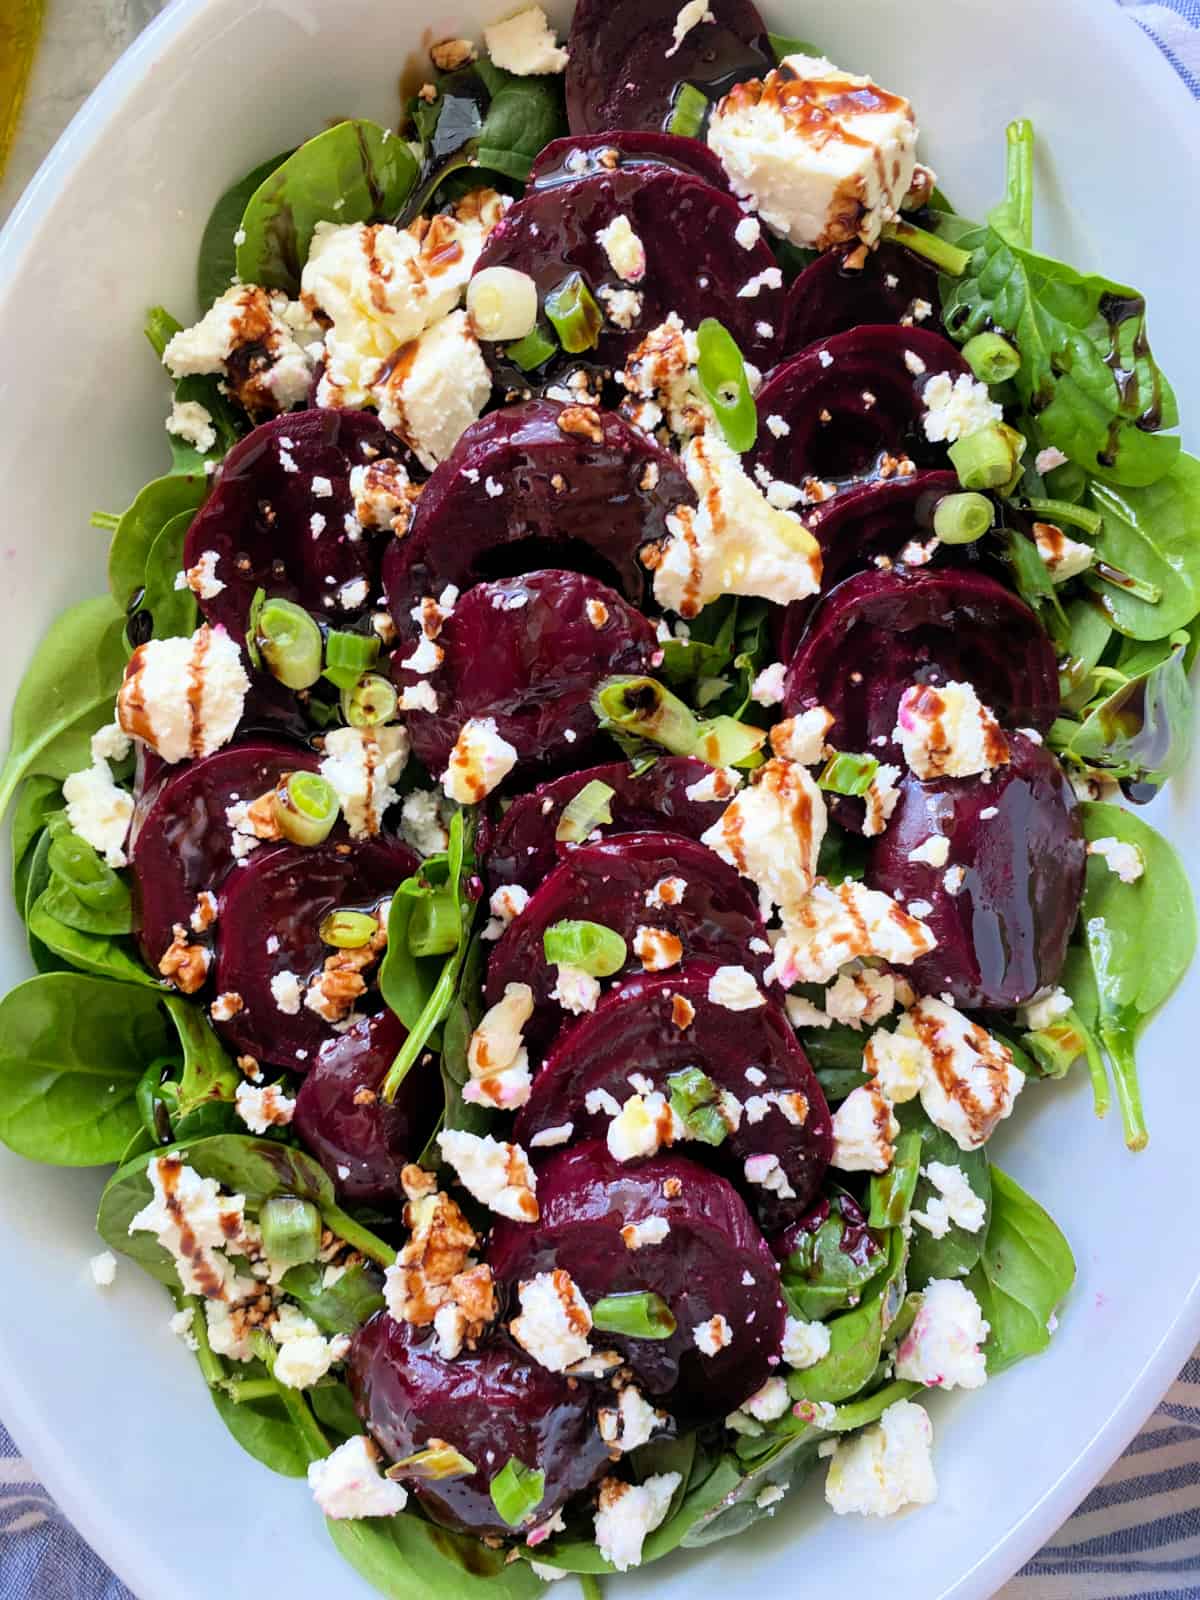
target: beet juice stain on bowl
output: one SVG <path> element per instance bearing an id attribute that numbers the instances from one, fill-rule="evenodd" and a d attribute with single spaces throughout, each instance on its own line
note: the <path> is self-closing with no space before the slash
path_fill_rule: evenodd
<path id="1" fill-rule="evenodd" d="M 1084 1062 L 1103 1111 L 1112 1071 L 1130 1146 L 1145 1143 L 1133 1041 L 1192 953 L 1188 886 L 1165 841 L 1105 794 L 1155 792 L 1184 761 L 1191 570 L 1153 558 L 1200 493 L 1134 294 L 1033 256 L 1032 129 L 1008 130 L 1008 203 L 983 227 L 945 211 L 905 98 L 767 31 L 752 4 L 579 4 L 565 47 L 535 6 L 465 39 L 437 39 L 404 128 L 342 122 L 235 184 L 204 233 L 194 327 L 154 310 L 146 329 L 172 380 L 172 465 L 113 526 L 112 600 L 85 602 L 53 630 L 18 696 L 9 766 L 18 898 L 39 975 L 0 1002 L 0 1032 L 14 1061 L 43 1060 L 50 1027 L 62 1070 L 32 1099 L 27 1074 L 0 1073 L 0 1135 L 25 1155 L 64 1164 L 111 1163 L 98 1229 L 167 1284 L 220 1416 L 264 1464 L 307 1480 L 341 1551 L 385 1593 L 525 1595 L 554 1573 L 610 1574 L 746 1530 L 816 1470 L 834 1514 L 887 1515 L 936 1495 L 927 1388 L 974 1388 L 1048 1343 L 1074 1264 L 1054 1221 L 988 1158 L 991 1132 Z"/>

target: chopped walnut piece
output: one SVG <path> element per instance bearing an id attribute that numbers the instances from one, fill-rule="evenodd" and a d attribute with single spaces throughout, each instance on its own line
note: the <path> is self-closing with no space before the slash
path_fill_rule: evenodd
<path id="1" fill-rule="evenodd" d="M 401 1183 L 406 1199 L 411 1202 L 435 1193 L 437 1189 L 437 1183 L 435 1175 L 426 1171 L 418 1165 L 409 1162 L 401 1169 Z"/>
<path id="2" fill-rule="evenodd" d="M 173 926 L 173 940 L 159 961 L 158 971 L 183 993 L 190 994 L 197 992 L 204 985 L 211 960 L 211 953 L 206 947 L 188 942 L 186 928 L 178 923 Z"/>
<path id="3" fill-rule="evenodd" d="M 263 1075 L 260 1063 L 254 1056 L 243 1054 L 236 1057 L 236 1063 L 245 1078 L 253 1082 L 260 1081 Z"/>
<path id="4" fill-rule="evenodd" d="M 245 1009 L 245 1003 L 242 996 L 235 991 L 227 991 L 218 995 L 210 1007 L 210 1016 L 212 1020 L 220 1022 L 227 1021 Z"/>
<path id="5" fill-rule="evenodd" d="M 599 413 L 594 406 L 574 405 L 565 407 L 557 419 L 558 428 L 566 434 L 585 438 L 596 444 L 602 444 L 604 439 L 603 427 Z"/>
<path id="6" fill-rule="evenodd" d="M 385 1294 L 390 1315 L 417 1327 L 434 1324 L 440 1310 L 456 1307 L 460 1315 L 454 1318 L 454 1347 L 459 1347 L 463 1338 L 476 1339 L 497 1311 L 491 1268 L 470 1260 L 478 1239 L 455 1201 L 442 1191 L 428 1192 L 423 1186 L 433 1180 L 418 1167 L 406 1166 L 401 1177 L 406 1192 L 422 1191 L 405 1208 L 404 1218 L 412 1233 L 385 1277 Z"/>
<path id="7" fill-rule="evenodd" d="M 449 38 L 434 44 L 430 49 L 430 57 L 435 68 L 442 72 L 453 72 L 467 65 L 477 59 L 477 51 L 470 40 L 462 38 Z"/>
<path id="8" fill-rule="evenodd" d="M 676 994 L 672 996 L 672 1022 L 681 1031 L 685 1031 L 693 1022 L 695 1015 L 695 1008 L 691 1001 L 682 995 Z"/>
<path id="9" fill-rule="evenodd" d="M 327 1022 L 335 1023 L 344 1019 L 349 1013 L 355 1001 L 366 992 L 367 980 L 362 974 L 380 958 L 387 944 L 386 926 L 380 926 L 368 942 L 357 949 L 336 951 L 326 959 L 322 973 L 309 984 L 304 1004 Z"/>

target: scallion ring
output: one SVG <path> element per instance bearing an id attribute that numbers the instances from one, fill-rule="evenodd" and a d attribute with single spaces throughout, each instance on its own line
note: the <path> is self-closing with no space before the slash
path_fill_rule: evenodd
<path id="1" fill-rule="evenodd" d="M 584 920 L 563 920 L 547 928 L 543 935 L 544 954 L 547 963 L 575 967 L 596 978 L 612 976 L 624 966 L 627 958 L 627 943 L 619 933 L 601 924 Z"/>
<path id="2" fill-rule="evenodd" d="M 271 675 L 290 689 L 299 690 L 311 687 L 321 675 L 322 639 L 318 625 L 301 606 L 282 598 L 271 598 L 263 603 L 258 615 L 255 642 L 264 664 Z"/>
<path id="3" fill-rule="evenodd" d="M 994 508 L 992 502 L 983 494 L 975 492 L 945 495 L 937 504 L 933 517 L 933 532 L 940 541 L 947 544 L 969 544 L 981 538 L 994 524 Z"/>
<path id="4" fill-rule="evenodd" d="M 574 272 L 545 297 L 545 313 L 555 329 L 563 349 L 569 353 L 577 354 L 596 346 L 604 319 L 603 314 L 589 287 L 579 272 Z"/>
<path id="5" fill-rule="evenodd" d="M 392 683 L 379 673 L 366 673 L 357 679 L 351 687 L 342 689 L 340 702 L 343 716 L 351 726 L 361 728 L 374 728 L 389 722 L 395 717 L 398 706 L 398 698 Z"/>
<path id="6" fill-rule="evenodd" d="M 338 796 L 330 783 L 318 774 L 305 772 L 290 772 L 281 778 L 272 794 L 271 808 L 273 818 L 285 838 L 294 843 L 311 847 L 318 845 L 327 838 L 338 818 L 339 812 Z"/>

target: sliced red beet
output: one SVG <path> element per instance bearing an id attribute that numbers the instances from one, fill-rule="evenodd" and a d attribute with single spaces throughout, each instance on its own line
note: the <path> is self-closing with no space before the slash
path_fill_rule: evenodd
<path id="1" fill-rule="evenodd" d="M 178 767 L 160 767 L 156 779 L 139 796 L 132 821 L 130 854 L 138 909 L 139 936 L 144 958 L 154 969 L 172 940 L 176 923 L 188 927 L 199 893 L 218 893 L 235 862 L 232 831 L 225 810 L 239 801 L 251 802 L 273 789 L 283 772 L 317 770 L 320 758 L 309 749 L 262 740 L 231 745 L 211 755 Z"/>
<path id="2" fill-rule="evenodd" d="M 714 964 L 695 961 L 680 971 L 632 978 L 604 997 L 594 1011 L 560 1032 L 515 1123 L 514 1138 L 536 1156 L 535 1134 L 571 1124 L 573 1141 L 604 1136 L 610 1117 L 598 1107 L 589 1112 L 586 1099 L 593 1090 L 606 1090 L 620 1105 L 635 1091 L 630 1075 L 647 1078 L 656 1090 L 670 1098 L 669 1077 L 694 1066 L 744 1105 L 740 1126 L 715 1149 L 688 1142 L 685 1154 L 715 1165 L 741 1187 L 745 1160 L 756 1155 L 776 1155 L 795 1196 L 784 1200 L 757 1185 L 742 1189 L 765 1228 L 776 1229 L 804 1211 L 821 1183 L 832 1152 L 831 1118 L 821 1089 L 783 1009 L 774 1000 L 754 1010 L 734 1012 L 707 999 Z M 799 1094 L 806 1105 L 787 1102 L 796 1124 L 772 1096 Z"/>
<path id="3" fill-rule="evenodd" d="M 466 430 L 450 455 L 425 484 L 409 532 L 403 540 L 391 539 L 384 556 L 383 576 L 389 607 L 402 638 L 417 635 L 409 613 L 426 596 L 437 598 L 448 584 L 465 591 L 478 582 L 514 575 L 547 565 L 584 571 L 613 584 L 631 604 L 639 604 L 646 594 L 646 574 L 637 557 L 641 546 L 665 536 L 667 514 L 692 496 L 678 460 L 612 411 L 598 413 L 604 439 L 599 444 L 558 427 L 565 407 L 554 401 L 533 400 L 491 413 Z"/>
<path id="4" fill-rule="evenodd" d="M 659 648 L 652 625 L 608 586 L 574 572 L 540 571 L 474 587 L 459 601 L 437 638 L 445 659 L 427 680 L 400 666 L 403 650 L 395 652 L 394 678 L 405 687 L 428 681 L 438 695 L 438 712 L 414 711 L 406 715 L 414 752 L 433 776 L 442 774 L 464 723 L 473 718 L 493 718 L 499 735 L 518 750 L 517 774 L 586 758 L 599 739 L 599 724 L 590 702 L 598 684 L 611 674 L 645 674 Z"/>
<path id="5" fill-rule="evenodd" d="M 585 176 L 621 168 L 643 169 L 665 167 L 692 174 L 720 189 L 728 189 L 728 182 L 719 158 L 701 140 L 659 132 L 622 130 L 556 139 L 546 146 L 535 160 L 527 182 L 527 189 L 546 188 Z"/>
<path id="6" fill-rule="evenodd" d="M 938 274 L 933 266 L 903 247 L 886 241 L 867 254 L 862 266 L 852 269 L 846 266 L 847 256 L 860 253 L 848 246 L 824 252 L 792 282 L 788 296 L 787 348 L 799 352 L 813 342 L 865 325 L 899 324 L 906 316 L 926 331 L 940 332 Z"/>
<path id="7" fill-rule="evenodd" d="M 676 1321 L 676 1331 L 666 1339 L 639 1338 L 592 1330 L 593 1349 L 618 1351 L 643 1390 L 689 1421 L 723 1418 L 763 1385 L 780 1350 L 785 1316 L 775 1259 L 740 1195 L 725 1179 L 678 1155 L 662 1155 L 630 1164 L 617 1163 L 600 1140 L 558 1154 L 538 1171 L 539 1222 L 527 1225 L 500 1219 L 493 1230 L 487 1258 L 497 1279 L 514 1287 L 540 1273 L 565 1269 L 591 1307 L 609 1295 L 655 1293 L 665 1301 Z M 670 1230 L 661 1243 L 629 1248 L 621 1229 L 652 1220 L 665 1220 Z M 716 1350 L 710 1355 L 696 1342 L 713 1318 L 724 1318 L 725 1329 L 714 1328 Z"/>
<path id="8" fill-rule="evenodd" d="M 1011 1009 L 1057 981 L 1078 911 L 1084 879 L 1085 852 L 1074 794 L 1057 760 L 1040 745 L 1020 735 L 1009 734 L 1011 763 L 995 770 L 987 783 L 980 777 L 921 782 L 909 773 L 901 784 L 900 799 L 887 830 L 875 844 L 868 865 L 867 882 L 907 903 L 917 899 L 933 907 L 921 916 L 937 937 L 937 947 L 908 970 L 923 994 L 951 994 L 958 1006 Z M 950 841 L 947 865 L 936 868 L 909 857 L 928 837 L 941 835 Z"/>
<path id="9" fill-rule="evenodd" d="M 322 1045 L 297 1095 L 293 1127 L 306 1149 L 318 1159 L 333 1181 L 340 1204 L 368 1204 L 398 1210 L 404 1205 L 400 1176 L 403 1166 L 418 1159 L 444 1103 L 438 1070 L 421 1063 L 404 1078 L 395 1101 L 389 1104 L 378 1098 L 378 1089 L 408 1034 L 395 1014 L 386 1010 L 358 1020 L 346 1032 Z"/>
<path id="10" fill-rule="evenodd" d="M 685 790 L 710 776 L 713 769 L 703 762 L 688 757 L 661 757 L 646 771 L 635 776 L 629 762 L 617 762 L 563 775 L 516 799 L 500 821 L 486 855 L 486 874 L 490 892 L 505 884 L 517 884 L 532 893 L 570 850 L 554 836 L 566 805 L 591 781 L 601 782 L 614 791 L 608 803 L 613 822 L 598 824 L 598 832 L 606 838 L 634 832 L 663 831 L 697 839 L 720 818 L 728 802 L 689 799 Z"/>
<path id="11" fill-rule="evenodd" d="M 764 75 L 776 65 L 763 19 L 750 0 L 722 0 L 722 4 L 686 32 L 676 48 L 675 33 L 680 7 L 672 0 L 580 0 L 575 9 L 568 44 L 570 55 L 565 79 L 569 126 L 575 135 L 615 129 L 666 130 L 680 85 L 694 84 L 716 99 L 738 82 Z"/>
<path id="12" fill-rule="evenodd" d="M 547 963 L 542 943 L 545 930 L 561 920 L 591 920 L 619 933 L 626 941 L 629 956 L 620 976 L 630 976 L 643 970 L 632 945 L 639 926 L 650 926 L 675 935 L 681 943 L 681 962 L 709 958 L 716 964 L 745 966 L 760 983 L 769 957 L 755 896 L 735 871 L 708 848 L 692 840 L 660 833 L 641 833 L 577 848 L 555 868 L 498 942 L 490 959 L 486 991 L 488 1005 L 500 1000 L 508 983 L 528 983 L 533 991 L 536 1010 L 524 1033 L 528 1043 L 543 1044 L 571 1017 L 550 994 L 557 982 L 557 968 Z M 681 877 L 687 884 L 680 903 L 646 907 L 646 895 L 665 877 Z"/>
<path id="13" fill-rule="evenodd" d="M 432 1480 L 416 1476 L 402 1480 L 434 1520 L 472 1534 L 512 1538 L 516 1531 L 502 1520 L 490 1495 L 491 1481 L 513 1460 L 545 1474 L 544 1496 L 529 1515 L 532 1526 L 550 1518 L 571 1496 L 587 1488 L 610 1463 L 594 1417 L 594 1387 L 548 1371 L 503 1335 L 448 1362 L 439 1355 L 432 1329 L 417 1329 L 380 1311 L 356 1332 L 346 1375 L 360 1416 L 387 1458 L 399 1461 L 441 1440 L 462 1453 L 477 1469 L 470 1476 Z"/>
<path id="14" fill-rule="evenodd" d="M 208 622 L 222 624 L 239 643 L 243 641 L 251 603 L 257 588 L 300 604 L 319 620 L 343 628 L 361 617 L 376 597 L 380 536 L 361 533 L 348 483 L 352 468 L 387 455 L 412 463 L 405 447 L 368 412 L 314 409 L 280 417 L 256 427 L 224 460 L 208 498 L 190 526 L 184 548 L 184 568 L 195 566 L 210 552 L 216 555 L 215 577 L 224 587 L 199 603 Z"/>
<path id="15" fill-rule="evenodd" d="M 213 972 L 216 994 L 239 996 L 243 1006 L 216 1026 L 232 1048 L 266 1063 L 303 1073 L 310 1069 L 322 1044 L 337 1036 L 334 1027 L 302 1002 L 294 1012 L 281 1009 L 270 983 L 279 974 L 293 973 L 302 989 L 322 970 L 326 958 L 335 953 L 320 939 L 319 926 L 327 914 L 336 909 L 373 909 L 416 869 L 419 861 L 407 847 L 383 836 L 350 844 L 340 824 L 326 843 L 313 849 L 285 843 L 260 845 L 227 878 L 219 899 L 217 955 Z"/>
<path id="16" fill-rule="evenodd" d="M 970 371 L 957 348 L 941 335 L 916 327 L 864 326 L 822 340 L 776 368 L 759 391 L 756 401 L 760 423 L 754 463 L 775 478 L 800 487 L 806 479 L 836 480 L 873 474 L 882 455 L 908 456 L 919 465 L 945 462 L 945 445 L 929 443 L 924 434 L 922 392 L 929 379 L 942 372 L 955 378 Z M 788 430 L 779 438 L 767 423 L 768 417 L 780 417 Z"/>

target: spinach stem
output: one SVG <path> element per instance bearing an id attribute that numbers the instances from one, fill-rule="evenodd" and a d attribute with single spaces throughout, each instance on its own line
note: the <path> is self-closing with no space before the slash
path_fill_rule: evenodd
<path id="1" fill-rule="evenodd" d="M 199 1296 L 182 1294 L 176 1298 L 180 1309 L 189 1308 L 194 1312 L 189 1329 L 196 1341 L 195 1356 L 206 1382 L 211 1387 L 221 1385 L 225 1379 L 225 1369 L 220 1359 L 212 1350 L 209 1342 L 207 1324 L 203 1300 Z"/>
<path id="2" fill-rule="evenodd" d="M 1087 1063 L 1092 1085 L 1095 1115 L 1099 1118 L 1105 1117 L 1111 1109 L 1111 1093 L 1103 1056 L 1089 1030 L 1082 1030 L 1084 1039 Z"/>
<path id="3" fill-rule="evenodd" d="M 103 531 L 112 532 L 116 530 L 121 519 L 120 515 L 97 510 L 92 513 L 89 520 L 91 526 Z"/>
<path id="4" fill-rule="evenodd" d="M 1017 119 L 1009 124 L 1006 131 L 1007 145 L 1007 204 L 1023 245 L 1028 249 L 1033 245 L 1033 230 L 1034 175 L 1033 171 L 1034 135 L 1032 123 L 1027 119 Z"/>
<path id="5" fill-rule="evenodd" d="M 396 1252 L 368 1229 L 358 1223 L 347 1213 L 335 1205 L 322 1208 L 322 1220 L 327 1227 L 355 1249 L 381 1266 L 388 1267 L 395 1263 Z"/>
<path id="6" fill-rule="evenodd" d="M 1148 1131 L 1145 1124 L 1132 1035 L 1129 1029 L 1116 1019 L 1102 1019 L 1100 1023 L 1101 1039 L 1112 1063 L 1114 1084 L 1122 1115 L 1127 1147 L 1135 1152 L 1144 1149 L 1148 1142 Z"/>
<path id="7" fill-rule="evenodd" d="M 578 1579 L 581 1592 L 585 1600 L 602 1600 L 603 1589 L 600 1578 L 593 1574 L 578 1574 Z"/>
<path id="8" fill-rule="evenodd" d="M 899 220 L 883 225 L 882 237 L 902 245 L 951 276 L 961 277 L 972 259 L 970 253 L 926 230 L 906 221 Z"/>
<path id="9" fill-rule="evenodd" d="M 235 1403 L 246 1403 L 256 1400 L 275 1397 L 277 1386 L 273 1379 L 241 1379 L 233 1378 L 225 1380 L 223 1387 Z"/>
<path id="10" fill-rule="evenodd" d="M 1023 503 L 1023 508 L 1040 517 L 1081 529 L 1094 538 L 1101 532 L 1102 520 L 1100 513 L 1064 500 L 1030 496 Z"/>
<path id="11" fill-rule="evenodd" d="M 312 1413 L 306 1400 L 300 1391 L 278 1381 L 274 1376 L 275 1361 L 278 1353 L 271 1336 L 263 1330 L 255 1330 L 250 1336 L 250 1342 L 255 1353 L 267 1368 L 276 1395 L 287 1411 L 299 1434 L 310 1461 L 321 1460 L 330 1455 L 330 1445 Z"/>
<path id="12" fill-rule="evenodd" d="M 899 1380 L 888 1385 L 862 1400 L 837 1406 L 830 1431 L 848 1432 L 866 1425 L 878 1419 L 891 1404 L 907 1399 L 919 1389 L 920 1385 L 914 1382 Z"/>
<path id="13" fill-rule="evenodd" d="M 445 1015 L 453 999 L 464 948 L 460 947 L 459 951 L 448 960 L 415 1025 L 394 1061 L 383 1083 L 381 1093 L 383 1101 L 389 1104 L 393 1102 L 401 1084 L 423 1051 L 431 1034 Z"/>

